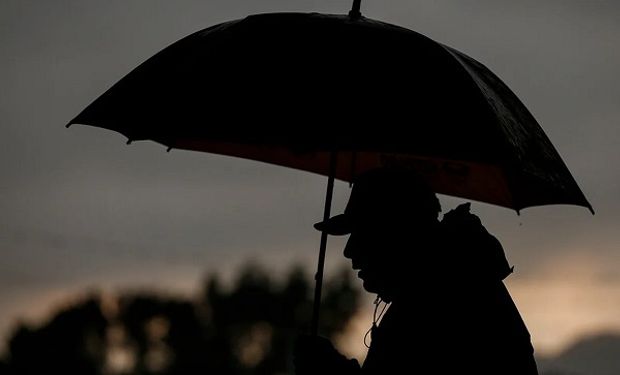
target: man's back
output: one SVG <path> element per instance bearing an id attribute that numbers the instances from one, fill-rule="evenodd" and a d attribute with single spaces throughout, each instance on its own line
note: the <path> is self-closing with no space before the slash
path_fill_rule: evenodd
<path id="1" fill-rule="evenodd" d="M 402 292 L 393 302 L 375 333 L 363 370 L 368 374 L 385 373 L 412 366 L 431 370 L 437 374 L 466 373 L 480 374 L 537 375 L 537 370 L 529 333 L 503 281 L 512 271 L 500 242 L 484 228 L 478 217 L 469 212 L 469 204 L 465 204 L 445 214 L 436 235 L 423 245 L 409 252 L 410 271 L 406 284 L 401 285 Z"/>

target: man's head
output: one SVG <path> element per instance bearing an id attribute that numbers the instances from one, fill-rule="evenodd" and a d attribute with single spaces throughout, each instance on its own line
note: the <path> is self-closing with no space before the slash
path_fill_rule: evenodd
<path id="1" fill-rule="evenodd" d="M 412 266 L 413 253 L 428 245 L 429 236 L 437 224 L 440 205 L 435 193 L 414 173 L 407 170 L 391 168 L 382 168 L 369 171 L 359 176 L 354 182 L 349 201 L 344 213 L 333 217 L 324 222 L 315 224 L 315 228 L 333 235 L 351 234 L 343 254 L 351 260 L 353 268 L 361 270 L 358 275 L 364 282 L 365 289 L 371 292 L 380 294 L 385 300 L 397 287 L 403 271 Z"/>
<path id="2" fill-rule="evenodd" d="M 316 229 L 323 230 L 332 235 L 343 235 L 352 233 L 356 228 L 376 226 L 387 222 L 393 225 L 404 224 L 421 221 L 436 221 L 441 208 L 435 193 L 413 171 L 397 168 L 377 168 L 364 173 L 359 176 L 354 180 L 350 198 L 344 213 L 333 217 L 324 222 L 315 224 Z"/>

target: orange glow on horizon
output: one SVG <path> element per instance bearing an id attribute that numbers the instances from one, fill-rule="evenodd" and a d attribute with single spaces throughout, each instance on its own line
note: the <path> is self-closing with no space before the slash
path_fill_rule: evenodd
<path id="1" fill-rule="evenodd" d="M 584 254 L 576 255 L 568 255 L 553 266 L 548 266 L 538 276 L 525 279 L 516 278 L 507 280 L 508 287 L 531 333 L 534 345 L 538 353 L 550 356 L 561 351 L 582 336 L 605 331 L 620 331 L 620 278 L 614 280 L 606 277 L 613 265 Z"/>

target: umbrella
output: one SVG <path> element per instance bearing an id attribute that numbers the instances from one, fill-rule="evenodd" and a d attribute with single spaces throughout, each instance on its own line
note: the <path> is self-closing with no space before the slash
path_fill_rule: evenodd
<path id="1" fill-rule="evenodd" d="M 300 169 L 329 176 L 324 218 L 329 218 L 334 178 L 350 182 L 363 171 L 380 166 L 399 166 L 416 170 L 436 192 L 490 203 L 518 210 L 532 206 L 550 204 L 574 204 L 592 209 L 563 161 L 532 115 L 511 90 L 484 65 L 461 52 L 408 29 L 363 17 L 359 11 L 360 0 L 355 0 L 353 10 L 347 15 L 292 13 L 259 14 L 209 27 L 177 41 L 144 62 L 99 97 L 68 124 L 83 124 L 115 130 L 125 135 L 129 141 L 152 140 L 168 147 L 229 155 Z M 316 332 L 327 234 L 322 233 L 312 328 Z"/>

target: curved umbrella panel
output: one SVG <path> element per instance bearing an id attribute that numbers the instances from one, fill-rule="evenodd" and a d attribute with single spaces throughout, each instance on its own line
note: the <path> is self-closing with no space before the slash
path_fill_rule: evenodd
<path id="1" fill-rule="evenodd" d="M 251 142 L 261 138 L 294 143 L 296 147 L 387 149 L 393 151 L 416 149 L 418 153 L 437 156 L 436 144 L 443 141 L 445 157 L 492 160 L 497 158 L 498 150 L 490 149 L 487 156 L 479 154 L 495 144 L 484 140 L 493 129 L 492 118 L 485 102 L 462 91 L 471 83 L 440 46 L 419 34 L 394 26 L 384 30 L 382 23 L 365 19 L 355 22 L 353 30 L 338 31 L 352 22 L 338 16 L 296 15 L 293 20 L 305 19 L 311 26 L 289 21 L 288 13 L 250 17 L 196 33 L 163 50 L 127 76 L 71 122 L 91 124 L 117 130 L 132 140 L 162 138 L 214 138 L 231 142 L 246 138 Z M 259 21 L 259 33 L 245 30 Z M 475 128 L 462 126 L 475 120 L 480 124 Z M 328 25 L 313 23 L 328 20 Z M 361 130 L 369 124 L 370 132 Z M 232 37 L 241 33 L 245 38 Z"/>
<path id="2" fill-rule="evenodd" d="M 590 207 L 561 159 L 532 116 L 514 94 L 483 65 L 461 53 L 408 29 L 364 18 L 353 20 L 344 16 L 313 14 L 280 13 L 258 15 L 218 25 L 195 33 L 166 48 L 139 66 L 94 102 L 72 121 L 116 130 L 132 140 L 154 140 L 167 146 L 248 158 L 328 175 L 329 153 L 338 150 L 341 160 L 335 177 L 349 181 L 354 174 L 371 167 L 395 163 L 405 164 L 423 174 L 438 192 L 487 202 L 518 209 L 537 204 L 568 203 Z"/>
<path id="3" fill-rule="evenodd" d="M 523 187 L 515 196 L 515 203 L 517 207 L 521 208 L 552 203 L 578 204 L 587 208 L 594 214 L 593 208 L 587 200 L 557 151 L 536 120 L 527 108 L 507 85 L 484 65 L 459 51 L 446 46 L 445 48 L 457 59 L 470 74 L 494 112 L 498 124 L 497 129 L 503 133 L 501 139 L 505 140 L 505 145 L 511 158 L 513 173 L 507 177 L 521 182 Z M 545 194 L 541 195 L 535 185 L 544 185 L 548 187 Z"/>

